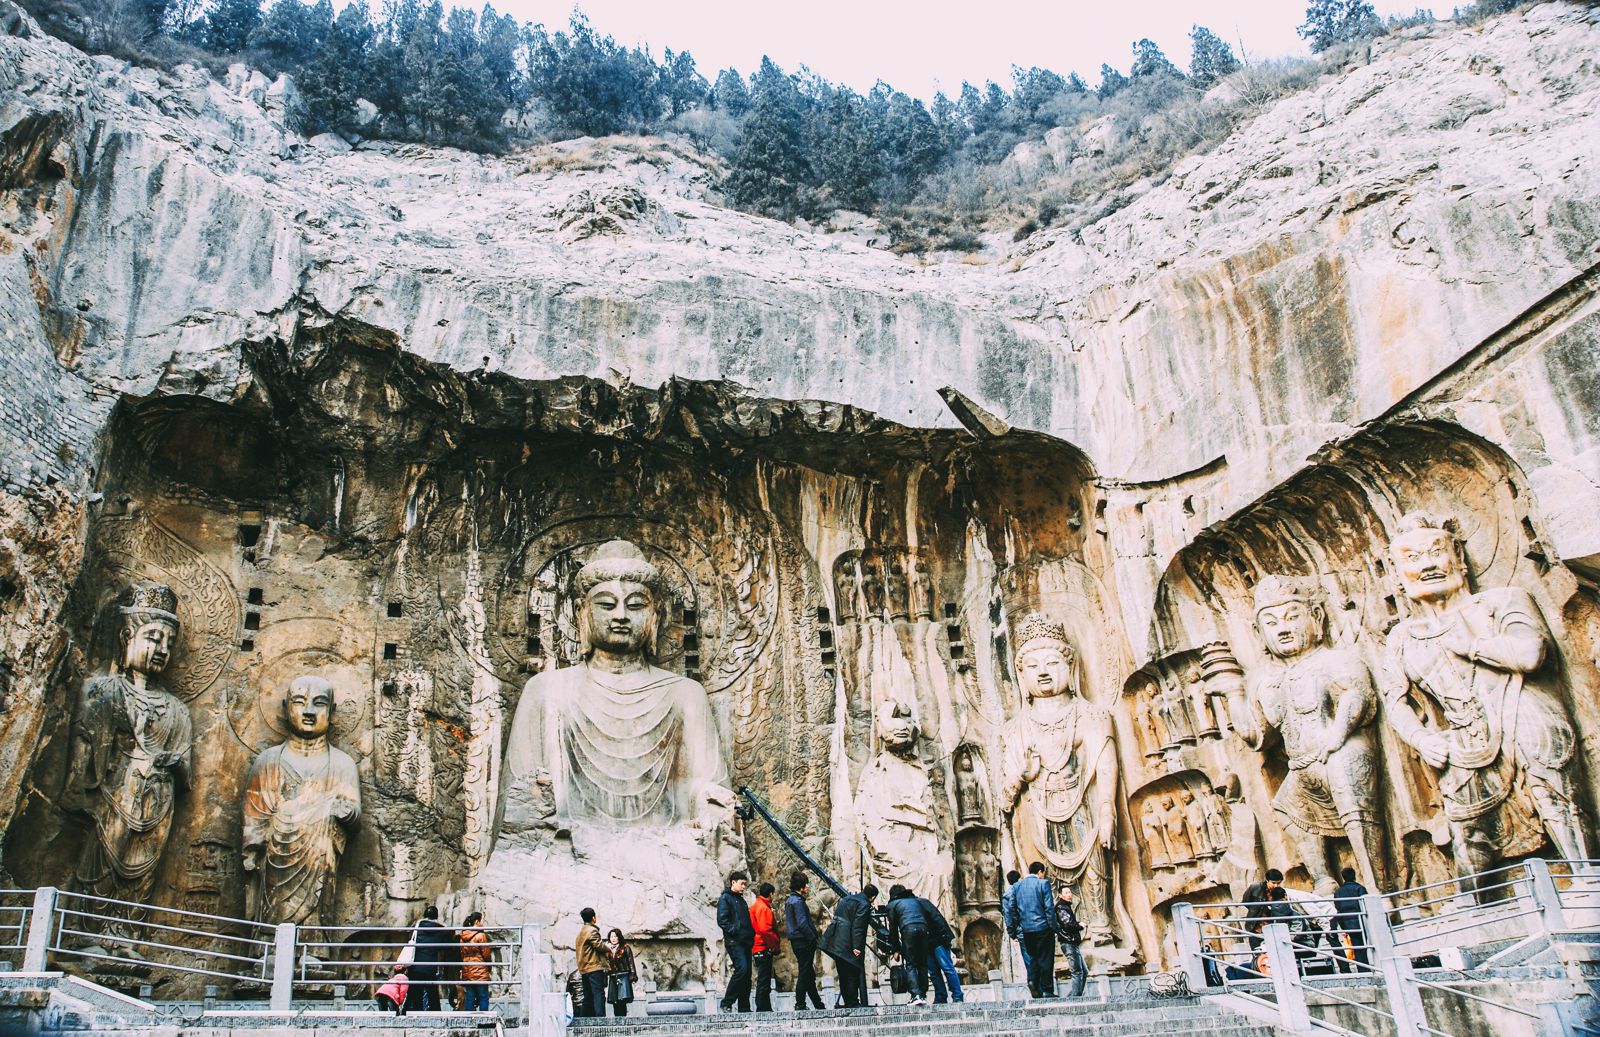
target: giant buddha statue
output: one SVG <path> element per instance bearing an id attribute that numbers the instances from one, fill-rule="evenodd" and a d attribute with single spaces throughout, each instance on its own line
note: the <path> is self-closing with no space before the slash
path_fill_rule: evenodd
<path id="1" fill-rule="evenodd" d="M 613 541 L 598 547 L 572 580 L 573 603 L 581 651 L 576 664 L 542 671 L 526 682 L 512 722 L 500 784 L 501 811 L 494 848 L 478 880 L 482 906 L 490 915 L 539 922 L 563 954 L 580 924 L 576 912 L 587 903 L 602 909 L 607 924 L 635 934 L 671 934 L 672 940 L 699 943 L 698 957 L 678 978 L 691 986 L 722 966 L 714 907 L 728 872 L 744 864 L 743 838 L 735 817 L 722 744 L 706 689 L 696 681 L 654 663 L 660 611 L 665 604 L 660 572 L 632 542 Z"/>
<path id="2" fill-rule="evenodd" d="M 653 664 L 659 611 L 660 574 L 633 543 L 618 540 L 602 545 L 577 574 L 574 588 L 582 659 L 574 666 L 542 671 L 527 681 L 513 721 L 505 763 L 512 786 L 548 778 L 557 816 L 562 825 L 579 822 L 612 826 L 669 825 L 697 819 L 708 798 L 723 806 L 730 800 L 720 741 L 702 684 Z"/>

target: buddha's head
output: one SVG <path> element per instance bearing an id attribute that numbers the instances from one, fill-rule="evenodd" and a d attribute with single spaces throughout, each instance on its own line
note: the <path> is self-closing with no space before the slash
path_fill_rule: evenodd
<path id="1" fill-rule="evenodd" d="M 898 701 L 892 700 L 885 702 L 879 709 L 879 736 L 885 747 L 894 752 L 907 752 L 915 746 L 917 731 L 909 706 Z"/>
<path id="2" fill-rule="evenodd" d="M 1023 619 L 1017 630 L 1016 640 L 1017 648 L 1016 666 L 1018 678 L 1027 699 L 1052 697 L 1060 694 L 1076 695 L 1078 690 L 1076 653 L 1062 625 L 1034 611 Z"/>
<path id="3" fill-rule="evenodd" d="M 628 541 L 616 540 L 601 545 L 579 571 L 575 580 L 578 627 L 582 654 L 587 658 L 597 648 L 616 654 L 654 654 L 659 620 L 658 604 L 659 570 L 647 560 L 637 546 Z"/>
<path id="4" fill-rule="evenodd" d="M 160 674 L 170 662 L 179 630 L 176 595 L 168 586 L 151 581 L 138 581 L 128 587 L 119 600 L 121 666 L 126 671 L 152 676 Z"/>
<path id="5" fill-rule="evenodd" d="M 1390 544 L 1391 559 L 1406 597 L 1418 602 L 1445 601 L 1466 589 L 1467 575 L 1461 544 L 1443 519 L 1423 512 L 1410 512 L 1399 521 L 1399 531 Z"/>
<path id="6" fill-rule="evenodd" d="M 284 699 L 284 714 L 286 723 L 293 734 L 303 738 L 317 738 L 325 736 L 329 730 L 335 702 L 333 685 L 323 677 L 312 675 L 304 675 L 292 681 Z"/>
<path id="7" fill-rule="evenodd" d="M 1255 587 L 1255 614 L 1256 628 L 1267 650 L 1277 658 L 1293 658 L 1322 643 L 1325 636 L 1325 612 L 1313 583 L 1308 580 L 1273 575 L 1263 578 Z"/>

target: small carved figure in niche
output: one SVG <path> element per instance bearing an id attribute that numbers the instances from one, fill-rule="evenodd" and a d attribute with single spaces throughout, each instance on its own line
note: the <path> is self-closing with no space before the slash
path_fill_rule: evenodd
<path id="1" fill-rule="evenodd" d="M 1325 611 L 1315 582 L 1280 576 L 1266 576 L 1255 587 L 1256 630 L 1274 663 L 1251 681 L 1251 702 L 1244 701 L 1242 680 L 1222 678 L 1220 685 L 1230 692 L 1230 711 L 1237 734 L 1252 748 L 1265 752 L 1269 729 L 1278 732 L 1290 771 L 1273 799 L 1274 811 L 1298 849 L 1319 892 L 1328 893 L 1336 884 L 1328 860 L 1328 839 L 1347 836 L 1362 880 L 1370 889 L 1382 888 L 1378 869 L 1380 840 L 1378 789 L 1380 774 L 1374 728 L 1377 700 L 1369 671 L 1357 652 L 1328 644 Z M 1237 666 L 1227 667 L 1214 645 L 1202 650 L 1216 674 L 1237 673 Z"/>
<path id="2" fill-rule="evenodd" d="M 1110 712 L 1086 701 L 1079 695 L 1077 655 L 1062 626 L 1035 611 L 1022 620 L 1015 635 L 1016 672 L 1026 700 L 1021 711 L 1006 726 L 1002 740 L 1005 750 L 1002 808 L 1011 819 L 1019 859 L 1045 862 L 1057 878 L 1077 890 L 1079 915 L 1090 944 L 1113 944 L 1117 935 L 1111 852 L 1115 843 L 1114 806 L 1118 775 Z"/>
<path id="3" fill-rule="evenodd" d="M 860 608 L 858 600 L 859 589 L 854 558 L 846 558 L 837 563 L 834 581 L 835 589 L 835 607 L 838 620 L 842 623 L 854 621 L 858 617 Z"/>
<path id="4" fill-rule="evenodd" d="M 349 755 L 329 744 L 327 736 L 334 707 L 334 688 L 319 676 L 303 676 L 291 682 L 283 703 L 284 717 L 290 732 L 288 740 L 261 751 L 251 766 L 243 802 L 243 868 L 259 877 L 247 887 L 249 917 L 269 923 L 321 924 L 329 915 L 333 879 L 350 830 L 360 821 L 360 784 L 355 762 Z"/>
<path id="5" fill-rule="evenodd" d="M 1164 720 L 1168 731 L 1169 744 L 1193 744 L 1196 739 L 1194 719 L 1190 700 L 1181 687 L 1162 684 L 1159 691 L 1160 713 Z"/>
<path id="6" fill-rule="evenodd" d="M 1167 837 L 1168 849 L 1174 865 L 1189 863 L 1195 859 L 1195 851 L 1184 810 L 1175 801 L 1171 795 L 1162 798 L 1162 808 L 1163 822 Z"/>
<path id="7" fill-rule="evenodd" d="M 569 667 L 545 670 L 527 681 L 512 724 L 506 755 L 507 795 L 517 795 L 523 811 L 541 774 L 549 778 L 558 821 L 563 826 L 575 819 L 612 827 L 666 825 L 724 816 L 731 806 L 722 748 L 702 684 L 652 664 L 659 618 L 661 574 L 633 543 L 618 540 L 601 545 L 575 577 L 581 662 Z"/>
<path id="8" fill-rule="evenodd" d="M 1152 870 L 1171 866 L 1171 855 L 1167 849 L 1166 836 L 1162 818 L 1153 799 L 1147 799 L 1144 804 L 1140 819 L 1146 847 Z"/>
<path id="9" fill-rule="evenodd" d="M 1182 676 L 1183 688 L 1187 696 L 1190 715 L 1194 718 L 1196 735 L 1214 734 L 1218 731 L 1217 720 L 1211 707 L 1209 689 L 1201 677 L 1198 665 L 1193 665 L 1186 668 Z"/>
<path id="10" fill-rule="evenodd" d="M 861 584 L 864 603 L 864 613 L 862 618 L 866 621 L 882 620 L 884 616 L 884 601 L 885 589 L 882 570 L 877 553 L 870 555 L 863 555 L 861 562 Z"/>
<path id="11" fill-rule="evenodd" d="M 916 751 L 918 733 L 907 705 L 889 699 L 878 709 L 880 751 L 860 774 L 853 808 L 864 833 L 873 873 L 880 888 L 902 884 L 944 908 L 949 909 L 953 865 L 949 856 L 940 851 L 937 822 L 927 772 Z"/>
<path id="12" fill-rule="evenodd" d="M 1202 790 L 1202 798 L 1205 808 L 1206 824 L 1209 841 L 1219 854 L 1225 851 L 1232 841 L 1228 824 L 1228 807 L 1222 795 L 1215 787 Z"/>
<path id="13" fill-rule="evenodd" d="M 1156 757 L 1161 755 L 1168 741 L 1159 713 L 1159 708 L 1154 697 L 1154 688 L 1147 686 L 1136 695 L 1135 719 L 1145 744 L 1144 757 Z"/>
<path id="14" fill-rule="evenodd" d="M 1149 710 L 1148 705 L 1142 694 L 1136 693 L 1132 698 L 1132 722 L 1135 738 L 1135 746 L 1141 756 L 1148 757 L 1156 755 L 1160 748 L 1152 746 Z"/>
<path id="15" fill-rule="evenodd" d="M 1178 746 L 1178 735 L 1173 726 L 1172 719 L 1167 712 L 1167 701 L 1159 684 L 1153 682 L 1146 690 L 1150 710 L 1152 732 L 1160 740 L 1158 744 L 1165 750 Z"/>
<path id="16" fill-rule="evenodd" d="M 958 853 L 957 868 L 962 908 L 991 906 L 999 903 L 999 866 L 988 839 L 965 842 Z"/>
<path id="17" fill-rule="evenodd" d="M 914 595 L 914 612 L 918 619 L 933 620 L 936 605 L 934 588 L 927 562 L 920 558 L 912 558 L 913 567 L 911 579 Z"/>
<path id="18" fill-rule="evenodd" d="M 889 564 L 886 579 L 891 620 L 904 621 L 909 618 L 910 608 L 910 586 L 903 564 L 897 560 Z"/>
<path id="19" fill-rule="evenodd" d="M 985 823 L 988 815 L 986 800 L 976 765 L 977 748 L 963 745 L 956 753 L 956 787 L 958 807 L 958 824 L 964 825 Z"/>
<path id="20" fill-rule="evenodd" d="M 73 726 L 67 792 L 70 801 L 87 813 L 94 825 L 76 869 L 75 882 L 80 891 L 103 897 L 143 903 L 150 901 L 156 870 L 167 840 L 178 793 L 189 785 L 192 768 L 192 723 L 188 706 L 154 682 L 171 662 L 179 629 L 176 594 L 164 584 L 139 580 L 126 589 L 118 601 L 119 655 L 113 673 L 85 681 Z"/>
<path id="21" fill-rule="evenodd" d="M 1387 718 L 1400 737 L 1437 771 L 1459 874 L 1487 870 L 1505 856 L 1529 853 L 1538 847 L 1540 826 L 1562 859 L 1587 859 L 1588 843 L 1570 772 L 1576 741 L 1558 689 L 1556 667 L 1546 665 L 1554 642 L 1536 603 L 1526 591 L 1513 587 L 1471 593 L 1461 545 L 1444 521 L 1420 512 L 1404 516 L 1390 548 L 1394 569 L 1415 611 L 1388 634 L 1383 684 Z M 1443 715 L 1445 727 L 1430 726 L 1410 700 L 1413 693 L 1430 699 Z"/>
<path id="22" fill-rule="evenodd" d="M 1179 792 L 1178 797 L 1190 837 L 1193 851 L 1196 857 L 1212 857 L 1220 854 L 1222 847 L 1210 839 L 1205 808 L 1190 789 L 1186 788 Z"/>

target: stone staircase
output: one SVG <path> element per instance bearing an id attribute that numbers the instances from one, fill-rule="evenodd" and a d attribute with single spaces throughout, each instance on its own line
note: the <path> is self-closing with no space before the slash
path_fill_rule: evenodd
<path id="1" fill-rule="evenodd" d="M 1251 1020 L 1215 1002 L 1193 997 L 1158 999 L 1148 997 L 1121 1001 L 999 1001 L 915 1007 L 895 1006 L 825 1011 L 586 1019 L 574 1020 L 569 1032 L 580 1037 L 867 1037 L 1052 1037 L 1059 1034 L 1093 1034 L 1100 1037 L 1279 1037 L 1283 1030 Z"/>

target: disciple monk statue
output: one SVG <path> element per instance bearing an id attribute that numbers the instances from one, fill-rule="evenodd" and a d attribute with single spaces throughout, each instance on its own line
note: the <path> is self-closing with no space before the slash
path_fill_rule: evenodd
<path id="1" fill-rule="evenodd" d="M 1192 862 L 1196 856 L 1193 837 L 1188 827 L 1185 813 L 1172 796 L 1165 796 L 1161 800 L 1163 821 L 1165 828 L 1169 852 L 1174 866 Z"/>
<path id="2" fill-rule="evenodd" d="M 1387 719 L 1401 738 L 1437 771 L 1458 872 L 1464 874 L 1487 870 L 1504 857 L 1537 850 L 1541 826 L 1561 858 L 1580 860 L 1590 856 L 1584 821 L 1576 802 L 1573 776 L 1575 737 L 1557 689 L 1551 634 L 1532 596 L 1517 587 L 1470 592 L 1461 544 L 1442 520 L 1428 514 L 1412 513 L 1403 517 L 1390 549 L 1394 570 L 1414 611 L 1388 634 L 1383 682 Z M 1427 699 L 1443 716 L 1443 726 L 1427 722 L 1413 699 Z"/>
<path id="3" fill-rule="evenodd" d="M 505 760 L 510 783 L 525 792 L 537 780 L 548 778 L 560 828 L 576 820 L 601 826 L 668 825 L 694 821 L 714 803 L 723 814 L 731 801 L 720 742 L 704 686 L 652 663 L 660 611 L 660 574 L 633 543 L 618 540 L 600 546 L 574 580 L 581 660 L 573 666 L 543 671 L 527 681 L 512 724 Z"/>
<path id="4" fill-rule="evenodd" d="M 1115 835 L 1113 806 L 1118 776 L 1110 713 L 1079 696 L 1076 653 L 1062 626 L 1035 612 L 1022 621 L 1015 634 L 1017 675 L 1025 698 L 1023 709 L 1007 724 L 1002 739 L 1005 750 L 1001 804 L 1011 820 L 1017 855 L 1022 862 L 1044 861 L 1055 877 L 1077 890 L 1079 915 L 1091 944 L 1113 943 L 1115 936 L 1115 909 L 1110 858 Z"/>
<path id="5" fill-rule="evenodd" d="M 1206 812 L 1204 807 L 1191 790 L 1185 788 L 1179 792 L 1178 796 L 1190 835 L 1193 849 L 1196 857 L 1210 857 L 1219 854 L 1222 848 L 1212 842 L 1208 829 Z"/>
<path id="6" fill-rule="evenodd" d="M 947 910 L 951 910 L 950 894 L 953 866 L 949 856 L 940 850 L 938 828 L 928 775 L 916 751 L 918 733 L 907 705 L 890 700 L 880 706 L 878 732 L 880 751 L 860 775 L 853 807 L 863 832 L 874 876 L 881 889 L 900 884 Z"/>
<path id="7" fill-rule="evenodd" d="M 328 681 L 318 676 L 303 676 L 292 681 L 282 704 L 290 738 L 261 752 L 251 766 L 243 802 L 243 868 L 259 875 L 259 889 L 251 889 L 250 916 L 271 923 L 319 924 L 328 914 L 323 910 L 348 832 L 358 823 L 360 812 L 360 784 L 354 759 L 326 740 L 334 706 L 334 689 Z"/>
<path id="8" fill-rule="evenodd" d="M 1166 835 L 1162 817 L 1158 811 L 1153 799 L 1146 799 L 1140 818 L 1146 848 L 1151 868 L 1156 869 L 1172 866 L 1171 856 L 1167 848 Z"/>
<path id="9" fill-rule="evenodd" d="M 190 784 L 192 731 L 189 707 L 155 682 L 171 660 L 179 627 L 176 596 L 167 585 L 141 580 L 131 585 L 118 600 L 119 656 L 113 673 L 85 682 L 73 727 L 66 795 L 90 816 L 94 826 L 75 871 L 78 889 L 99 896 L 143 903 L 150 900 L 156 870 L 171 826 L 176 796 Z"/>
<path id="10" fill-rule="evenodd" d="M 1241 680 L 1223 681 L 1224 689 L 1231 693 L 1229 709 L 1236 732 L 1252 749 L 1265 750 L 1268 730 L 1276 730 L 1287 758 L 1288 774 L 1272 800 L 1275 813 L 1300 852 L 1318 892 L 1331 892 L 1336 883 L 1328 861 L 1328 838 L 1348 837 L 1358 873 L 1369 889 L 1382 888 L 1378 868 L 1380 840 L 1378 801 L 1380 771 L 1374 721 L 1377 711 L 1377 695 L 1368 668 L 1356 651 L 1328 644 L 1325 610 L 1314 582 L 1282 576 L 1266 576 L 1254 588 L 1256 629 L 1273 663 L 1250 682 L 1251 704 L 1243 701 Z"/>

